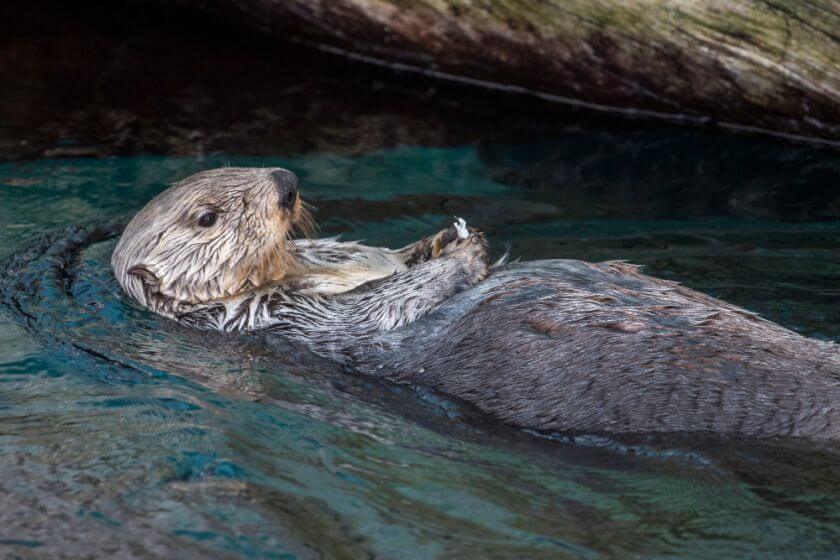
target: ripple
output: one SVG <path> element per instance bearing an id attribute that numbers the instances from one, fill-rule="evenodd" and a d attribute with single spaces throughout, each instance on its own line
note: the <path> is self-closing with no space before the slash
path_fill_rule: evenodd
<path id="1" fill-rule="evenodd" d="M 578 191 L 545 177 L 592 177 L 598 160 L 559 162 L 548 145 L 543 152 L 502 146 L 446 149 L 409 148 L 357 157 L 176 159 L 151 157 L 53 161 L 1 166 L 0 174 L 19 185 L 0 192 L 0 255 L 20 250 L 27 257 L 0 281 L 5 318 L 0 319 L 0 525 L 7 528 L 2 545 L 24 557 L 30 549 L 51 557 L 66 547 L 87 554 L 173 556 L 524 557 L 829 555 L 840 541 L 840 474 L 835 451 L 788 441 L 767 445 L 694 435 L 628 438 L 559 434 L 529 434 L 496 424 L 466 405 L 423 387 L 398 386 L 349 374 L 332 363 L 274 340 L 188 331 L 125 302 L 107 264 L 114 240 L 85 244 L 61 275 L 55 275 L 65 237 L 57 236 L 38 250 L 37 235 L 61 222 L 85 223 L 134 209 L 175 177 L 216 164 L 285 165 L 299 171 L 309 192 L 324 200 L 321 222 L 376 243 L 391 243 L 434 229 L 453 210 L 480 217 L 494 239 L 526 257 L 630 258 L 661 274 L 742 304 L 804 332 L 840 339 L 840 310 L 834 305 L 840 229 L 813 205 L 831 202 L 830 194 L 814 194 L 797 207 L 796 220 L 785 221 L 774 198 L 754 198 L 731 181 L 671 220 L 652 220 L 663 209 L 652 202 L 572 197 L 608 182 L 609 192 L 620 193 L 621 175 L 604 170 L 597 181 L 578 179 Z M 738 200 L 738 211 L 703 217 L 722 200 Z M 634 186 L 649 176 L 636 170 Z"/>

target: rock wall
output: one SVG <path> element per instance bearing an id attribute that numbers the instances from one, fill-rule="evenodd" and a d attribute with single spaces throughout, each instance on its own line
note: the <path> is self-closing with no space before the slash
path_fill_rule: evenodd
<path id="1" fill-rule="evenodd" d="M 525 91 L 555 100 L 607 111 L 616 111 L 819 139 L 840 146 L 840 0 L 161 0 L 217 13 L 266 34 L 358 58 L 514 91 Z"/>

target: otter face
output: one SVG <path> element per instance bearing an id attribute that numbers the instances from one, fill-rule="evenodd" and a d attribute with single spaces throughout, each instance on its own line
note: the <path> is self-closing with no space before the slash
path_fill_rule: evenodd
<path id="1" fill-rule="evenodd" d="M 295 258 L 287 238 L 295 227 L 308 231 L 312 222 L 298 195 L 296 177 L 292 172 L 278 168 L 221 168 L 198 173 L 179 182 L 153 199 L 131 220 L 115 248 L 111 261 L 117 280 L 128 294 L 146 307 L 159 308 L 162 301 L 193 304 L 210 302 L 250 291 L 280 281 L 294 268 Z"/>

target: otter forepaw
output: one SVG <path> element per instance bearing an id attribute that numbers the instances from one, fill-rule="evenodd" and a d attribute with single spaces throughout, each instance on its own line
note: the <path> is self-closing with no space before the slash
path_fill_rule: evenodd
<path id="1" fill-rule="evenodd" d="M 489 268 L 488 245 L 484 233 L 476 228 L 467 228 L 464 224 L 460 224 L 466 231 L 466 237 L 460 236 L 441 250 L 441 257 L 456 259 L 463 263 L 469 274 L 469 284 L 474 284 L 482 280 L 487 276 Z"/>
<path id="2" fill-rule="evenodd" d="M 463 218 L 457 217 L 453 225 L 435 235 L 430 245 L 431 253 L 431 258 L 435 258 L 442 254 L 444 249 L 460 243 L 475 233 L 479 233 L 479 230 L 475 228 L 468 228 L 466 222 Z M 483 240 L 483 234 L 481 236 Z"/>
<path id="3" fill-rule="evenodd" d="M 407 261 L 410 266 L 441 257 L 455 258 L 469 263 L 468 268 L 471 272 L 475 270 L 475 279 L 470 279 L 473 284 L 486 276 L 487 244 L 483 233 L 476 228 L 467 226 L 466 221 L 461 218 L 457 218 L 453 225 L 439 232 L 433 236 L 422 239 L 414 248 L 411 258 Z"/>
<path id="4" fill-rule="evenodd" d="M 425 238 L 420 241 L 416 250 L 419 262 L 424 262 L 439 257 L 442 253 L 444 249 L 460 239 L 467 237 L 461 233 L 466 233 L 466 224 L 461 218 L 459 221 L 429 238 Z"/>

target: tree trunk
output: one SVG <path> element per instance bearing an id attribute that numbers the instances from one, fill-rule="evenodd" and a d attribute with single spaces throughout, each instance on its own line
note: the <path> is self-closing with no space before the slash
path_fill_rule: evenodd
<path id="1" fill-rule="evenodd" d="M 549 99 L 605 111 L 615 111 L 818 139 L 840 146 L 840 0 L 208 0 L 179 0 L 182 4 L 199 6 L 240 19 L 255 29 L 376 63 L 395 64 L 442 77 L 533 94 Z"/>

